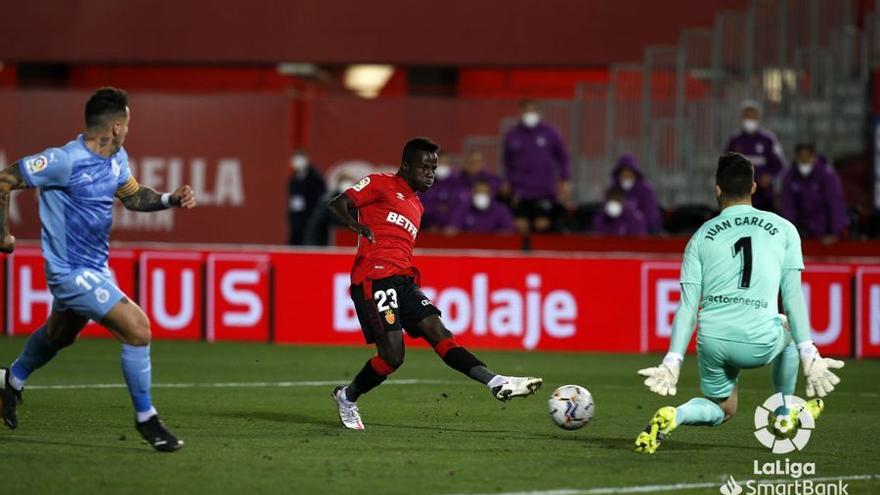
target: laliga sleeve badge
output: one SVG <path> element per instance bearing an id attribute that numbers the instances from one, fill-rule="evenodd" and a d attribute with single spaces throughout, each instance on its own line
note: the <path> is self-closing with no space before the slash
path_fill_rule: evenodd
<path id="1" fill-rule="evenodd" d="M 353 186 L 352 187 L 355 191 L 359 192 L 365 188 L 370 182 L 370 178 L 368 177 L 364 177 L 357 183 Z"/>
<path id="2" fill-rule="evenodd" d="M 393 325 L 395 323 L 396 319 L 395 315 L 393 311 L 389 309 L 384 312 L 384 316 L 385 320 L 389 325 Z"/>
<path id="3" fill-rule="evenodd" d="M 48 161 L 45 155 L 41 155 L 24 161 L 25 166 L 30 174 L 34 174 L 40 172 L 46 168 L 48 164 Z"/>

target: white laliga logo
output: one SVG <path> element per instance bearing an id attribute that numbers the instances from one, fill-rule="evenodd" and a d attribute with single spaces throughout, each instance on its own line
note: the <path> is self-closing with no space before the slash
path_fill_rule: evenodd
<path id="1" fill-rule="evenodd" d="M 743 490 L 741 486 L 737 483 L 733 476 L 730 476 L 729 480 L 721 486 L 720 491 L 723 495 L 739 495 Z"/>
<path id="2" fill-rule="evenodd" d="M 804 406 L 807 402 L 799 397 L 791 395 L 785 396 L 780 392 L 770 397 L 761 405 L 756 408 L 754 419 L 755 425 L 755 436 L 761 444 L 770 449 L 776 454 L 785 454 L 797 450 L 802 450 L 808 442 L 815 424 L 812 416 Z M 785 416 L 776 417 L 772 430 L 769 421 L 770 416 L 775 414 L 776 410 L 786 404 L 791 409 L 798 411 L 799 425 L 793 424 L 789 417 Z M 774 434 L 773 430 L 786 434 L 798 427 L 793 438 L 779 438 Z"/>

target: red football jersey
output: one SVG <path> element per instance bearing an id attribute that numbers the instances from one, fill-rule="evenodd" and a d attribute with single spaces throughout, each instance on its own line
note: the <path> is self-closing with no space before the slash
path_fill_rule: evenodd
<path id="1" fill-rule="evenodd" d="M 417 277 L 418 273 L 412 264 L 412 255 L 424 207 L 418 195 L 403 178 L 395 174 L 373 174 L 364 178 L 345 192 L 357 208 L 359 222 L 369 227 L 374 234 L 375 242 L 371 243 L 366 239 L 359 237 L 358 248 L 352 273 L 352 283 L 358 284 L 367 279 L 375 280 L 396 275 L 408 275 Z"/>

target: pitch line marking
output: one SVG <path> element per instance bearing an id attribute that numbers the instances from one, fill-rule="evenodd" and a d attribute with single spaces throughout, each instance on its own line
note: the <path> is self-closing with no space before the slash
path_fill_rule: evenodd
<path id="1" fill-rule="evenodd" d="M 347 383 L 351 379 L 341 379 L 339 380 L 307 381 L 248 382 L 191 383 L 153 383 L 151 388 L 185 389 L 190 388 L 284 388 L 307 387 L 317 387 L 338 385 L 342 383 Z M 126 383 L 105 383 L 101 384 L 76 384 L 42 385 L 27 386 L 26 390 L 70 390 L 93 389 L 122 389 L 127 388 Z M 433 385 L 454 384 L 460 382 L 447 380 L 409 379 L 389 379 L 382 385 Z"/>
<path id="2" fill-rule="evenodd" d="M 461 495 L 614 495 L 656 492 L 671 492 L 720 487 L 725 482 L 720 481 L 716 482 L 684 483 L 627 486 L 621 487 L 602 487 L 586 489 L 561 489 L 528 491 L 467 494 L 457 494 Z M 834 476 L 798 479 L 802 482 L 809 480 L 813 482 L 871 480 L 880 479 L 880 474 L 861 474 L 859 475 Z M 793 481 L 792 478 L 757 480 L 738 480 L 739 485 L 743 485 L 751 481 L 756 481 L 762 484 L 776 484 Z"/>

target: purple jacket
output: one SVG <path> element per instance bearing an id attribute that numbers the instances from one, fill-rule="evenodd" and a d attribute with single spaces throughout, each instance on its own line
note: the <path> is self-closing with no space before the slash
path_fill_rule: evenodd
<path id="1" fill-rule="evenodd" d="M 782 180 L 781 203 L 780 214 L 791 222 L 806 236 L 813 238 L 819 238 L 829 235 L 841 235 L 848 225 L 848 218 L 840 180 L 834 168 L 818 158 L 813 169 L 805 178 L 794 164 L 785 174 Z"/>
<path id="2" fill-rule="evenodd" d="M 644 177 L 637 159 L 632 154 L 623 154 L 612 172 L 612 184 L 609 190 L 616 188 L 622 189 L 618 176 L 621 170 L 627 168 L 633 171 L 637 177 L 635 184 L 630 190 L 624 192 L 625 201 L 629 203 L 641 214 L 644 219 L 646 229 L 650 232 L 659 232 L 663 226 L 662 212 L 652 187 Z"/>
<path id="3" fill-rule="evenodd" d="M 607 215 L 603 209 L 596 213 L 593 219 L 592 226 L 593 233 L 614 236 L 644 236 L 646 233 L 646 225 L 642 215 L 629 206 L 625 206 L 620 216 L 613 218 Z"/>
<path id="4" fill-rule="evenodd" d="M 422 218 L 420 227 L 426 229 L 436 228 L 441 229 L 454 225 L 457 213 L 471 201 L 470 186 L 466 186 L 453 176 L 443 180 L 438 180 L 424 193 L 420 194 L 420 198 L 425 208 Z"/>
<path id="5" fill-rule="evenodd" d="M 510 183 L 514 197 L 527 200 L 556 199 L 559 180 L 569 180 L 571 175 L 569 157 L 562 138 L 554 128 L 542 121 L 535 127 L 531 129 L 520 123 L 508 131 L 504 138 L 503 147 L 503 162 L 506 179 Z"/>
<path id="6" fill-rule="evenodd" d="M 515 231 L 513 218 L 512 214 L 506 205 L 493 199 L 489 207 L 485 210 L 479 210 L 471 206 L 459 210 L 455 225 L 459 230 L 471 232 L 486 233 L 512 233 Z"/>
<path id="7" fill-rule="evenodd" d="M 450 178 L 459 182 L 461 186 L 465 188 L 469 191 L 477 181 L 487 182 L 490 186 L 494 194 L 497 194 L 501 188 L 502 181 L 500 177 L 496 174 L 487 170 L 481 170 L 476 173 L 477 174 L 471 175 L 462 170 L 458 172 Z"/>
<path id="8" fill-rule="evenodd" d="M 770 212 L 774 210 L 774 186 L 761 187 L 761 177 L 768 175 L 775 180 L 782 170 L 785 162 L 783 149 L 775 135 L 771 132 L 760 128 L 755 133 L 751 134 L 741 131 L 730 138 L 725 150 L 742 154 L 749 158 L 755 169 L 755 178 L 758 183 L 758 188 L 753 198 L 753 207 Z"/>

